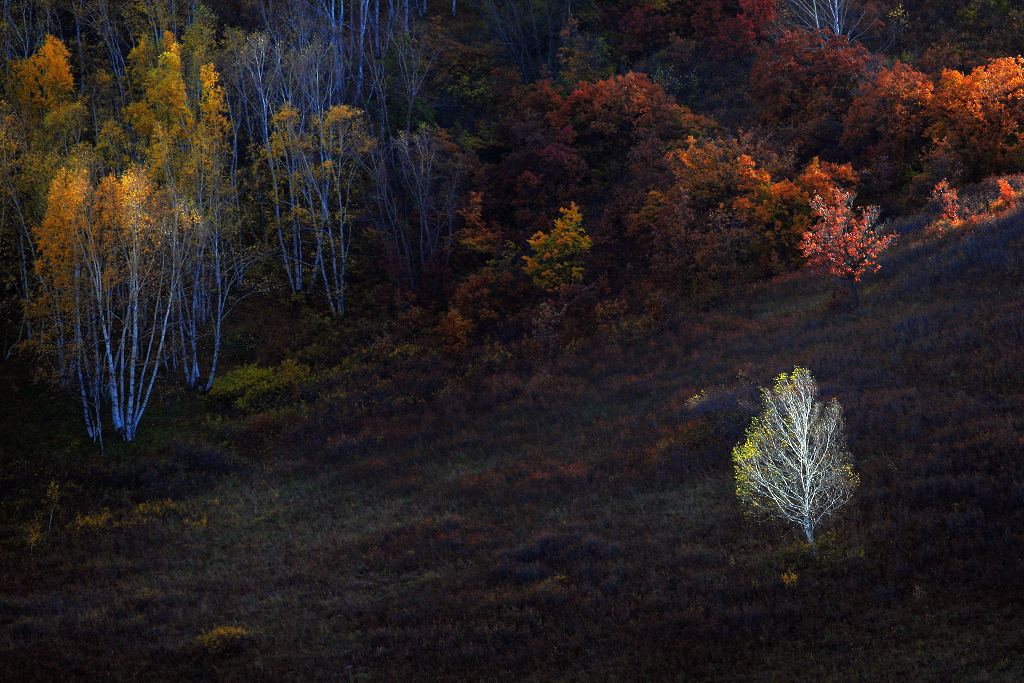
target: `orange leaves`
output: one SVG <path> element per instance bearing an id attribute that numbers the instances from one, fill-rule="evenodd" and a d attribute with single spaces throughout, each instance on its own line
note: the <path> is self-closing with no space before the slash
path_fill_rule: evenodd
<path id="1" fill-rule="evenodd" d="M 933 142 L 946 142 L 962 161 L 969 177 L 978 177 L 984 174 L 1010 169 L 1024 160 L 1024 57 L 996 59 L 976 68 L 966 75 L 954 70 L 944 70 L 935 89 L 931 110 L 932 122 L 928 130 Z"/>
<path id="2" fill-rule="evenodd" d="M 851 102 L 843 123 L 842 145 L 870 169 L 874 188 L 884 190 L 903 182 L 908 170 L 927 142 L 926 130 L 929 123 L 929 111 L 933 94 L 933 84 L 926 75 L 902 63 L 897 63 L 889 68 L 881 69 L 869 82 L 864 83 Z"/>
<path id="3" fill-rule="evenodd" d="M 997 180 L 997 184 L 999 195 L 990 208 L 995 211 L 1011 211 L 1016 207 L 1018 196 L 1017 192 L 1006 179 L 1001 178 Z"/>
<path id="4" fill-rule="evenodd" d="M 811 198 L 834 185 L 853 185 L 858 178 L 849 164 L 834 164 L 813 159 L 796 176 L 755 146 L 736 140 L 695 140 L 691 138 L 685 148 L 674 150 L 665 157 L 675 181 L 670 193 L 672 202 L 685 202 L 693 219 L 699 222 L 737 224 L 750 233 L 756 253 L 762 264 L 772 269 L 794 265 L 799 253 L 798 245 L 802 235 L 813 224 Z M 751 150 L 765 161 L 763 166 L 746 150 Z"/>
<path id="5" fill-rule="evenodd" d="M 929 185 L 944 177 L 974 180 L 989 174 L 1015 170 L 1024 159 L 1024 57 L 992 59 L 966 74 L 946 68 L 934 79 L 901 63 L 878 71 L 859 91 L 851 101 L 843 123 L 843 145 L 871 167 L 874 189 L 885 190 L 907 181 L 915 166 L 922 165 L 926 171 Z"/>
<path id="6" fill-rule="evenodd" d="M 705 118 L 692 115 L 684 108 L 677 105 L 661 86 L 651 81 L 645 74 L 629 73 L 599 81 L 579 84 L 576 89 L 548 114 L 548 121 L 555 128 L 570 127 L 575 134 L 572 144 L 587 160 L 591 168 L 600 169 L 608 176 L 624 167 L 623 161 L 638 147 L 650 143 L 659 144 L 682 135 L 688 126 L 711 127 Z"/>
<path id="7" fill-rule="evenodd" d="M 71 71 L 68 51 L 61 40 L 51 35 L 47 35 L 44 44 L 34 55 L 23 60 L 12 61 L 11 70 L 15 85 L 14 93 L 23 112 L 38 122 L 49 113 L 54 111 L 71 101 L 74 86 Z"/>
<path id="8" fill-rule="evenodd" d="M 25 59 L 13 60 L 10 67 L 10 83 L 9 90 L 16 117 L 4 123 L 22 129 L 22 135 L 36 149 L 32 152 L 40 158 L 60 152 L 66 153 L 79 138 L 88 113 L 82 103 L 74 99 L 74 85 L 68 51 L 58 38 L 47 35 L 44 43 L 35 54 Z"/>
<path id="9" fill-rule="evenodd" d="M 961 215 L 962 211 L 959 202 L 957 189 L 950 186 L 946 179 L 942 179 L 933 189 L 930 198 L 940 204 L 942 213 L 941 220 L 936 227 L 937 232 L 941 236 L 946 225 L 953 227 L 957 226 L 961 221 Z"/>
<path id="10" fill-rule="evenodd" d="M 36 271 L 46 284 L 47 293 L 71 291 L 74 283 L 74 268 L 77 258 L 78 242 L 90 226 L 89 196 L 93 190 L 86 170 L 61 168 L 56 175 L 48 193 L 46 214 L 42 224 L 33 230 L 38 252 L 35 264 Z"/>
<path id="11" fill-rule="evenodd" d="M 456 235 L 457 242 L 473 252 L 486 255 L 492 255 L 497 253 L 501 243 L 501 239 L 498 227 L 491 223 L 486 222 L 483 216 L 483 193 L 476 191 L 470 191 L 467 206 L 460 209 L 458 213 L 464 219 L 464 226 Z"/>

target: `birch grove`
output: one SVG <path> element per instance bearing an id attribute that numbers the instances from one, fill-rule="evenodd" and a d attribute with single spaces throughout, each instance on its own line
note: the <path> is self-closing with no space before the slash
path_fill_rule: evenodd
<path id="1" fill-rule="evenodd" d="M 59 171 L 50 188 L 46 217 L 34 233 L 40 250 L 36 265 L 41 289 L 33 307 L 45 345 L 60 375 L 76 383 L 89 436 L 98 441 L 102 436 L 102 406 L 109 406 L 109 418 L 116 432 L 127 442 L 134 439 L 160 369 L 166 358 L 183 254 L 184 236 L 194 218 L 169 203 L 143 168 L 132 168 L 120 177 L 108 176 L 95 183 L 84 165 Z"/>
<path id="2" fill-rule="evenodd" d="M 245 292 L 248 266 L 277 248 L 281 279 L 293 293 L 314 297 L 335 317 L 345 313 L 352 247 L 359 240 L 383 256 L 391 276 L 402 289 L 441 291 L 468 168 L 466 157 L 423 102 L 445 39 L 424 18 L 428 5 L 404 0 L 315 0 L 289 4 L 265 0 L 255 5 L 263 30 L 225 29 L 220 50 L 217 19 L 197 3 L 148 1 L 125 5 L 102 0 L 70 0 L 59 12 L 78 37 L 71 44 L 79 65 L 61 40 L 43 34 L 55 16 L 37 2 L 24 6 L 32 11 L 1 29 L 11 74 L 0 102 L 0 252 L 6 289 L 3 303 L 26 309 L 22 329 L 4 330 L 4 355 L 28 337 L 80 401 L 88 434 L 100 441 L 105 423 L 126 440 L 132 440 L 160 373 L 196 390 L 210 390 L 215 380 L 226 318 Z M 8 20 L 17 3 L 1 3 Z M 72 73 L 91 74 L 76 84 Z"/>

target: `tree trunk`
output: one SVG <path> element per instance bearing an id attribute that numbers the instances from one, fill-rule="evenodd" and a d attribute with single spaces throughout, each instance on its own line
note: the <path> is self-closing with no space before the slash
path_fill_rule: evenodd
<path id="1" fill-rule="evenodd" d="M 810 556 L 815 559 L 817 554 L 815 543 L 813 529 L 809 521 L 805 521 L 803 526 L 809 545 Z"/>

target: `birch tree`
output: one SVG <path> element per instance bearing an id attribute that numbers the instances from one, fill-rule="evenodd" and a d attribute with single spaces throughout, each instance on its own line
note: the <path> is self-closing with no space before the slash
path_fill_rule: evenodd
<path id="1" fill-rule="evenodd" d="M 436 290 L 451 253 L 453 227 L 461 204 L 463 179 L 466 171 L 466 162 L 458 146 L 443 129 L 421 126 L 408 137 L 403 133 L 377 146 L 371 160 L 373 178 L 376 232 L 384 247 L 392 277 L 403 286 L 411 290 Z"/>
<path id="2" fill-rule="evenodd" d="M 311 279 L 322 281 L 329 311 L 334 315 L 341 315 L 345 309 L 345 288 L 348 258 L 353 236 L 354 201 L 358 192 L 365 161 L 373 146 L 362 111 L 346 105 L 334 106 L 307 119 L 304 125 L 296 109 L 287 104 L 274 118 L 275 128 L 272 148 L 278 153 L 278 167 L 288 170 L 287 178 L 290 220 L 293 232 L 290 236 L 292 262 L 302 266 L 301 256 L 304 248 L 312 260 L 308 269 Z"/>
<path id="3" fill-rule="evenodd" d="M 0 278 L 5 286 L 26 302 L 30 301 L 33 288 L 33 265 L 35 250 L 30 234 L 32 226 L 42 220 L 49 183 L 64 157 L 79 144 L 86 112 L 80 100 L 75 98 L 69 54 L 63 42 L 48 34 L 37 51 L 27 58 L 12 60 L 9 65 L 11 76 L 7 83 L 7 101 L 0 100 Z M 15 345 L 24 337 L 31 337 L 31 329 L 19 322 Z M 4 356 L 14 347 L 5 342 Z"/>
<path id="4" fill-rule="evenodd" d="M 826 404 L 819 401 L 817 385 L 809 370 L 798 366 L 790 373 L 782 373 L 776 379 L 773 388 L 762 388 L 763 411 L 753 419 L 744 440 L 734 448 L 732 455 L 739 499 L 750 513 L 780 518 L 799 527 L 806 536 L 812 555 L 815 554 L 815 531 L 822 521 L 848 502 L 859 483 L 859 477 L 852 469 L 846 447 L 842 410 L 835 398 Z"/>
<path id="5" fill-rule="evenodd" d="M 837 35 L 844 35 L 852 41 L 862 37 L 871 29 L 878 16 L 864 7 L 864 3 L 853 0 L 785 0 L 784 9 L 790 23 L 810 31 L 827 30 Z"/>

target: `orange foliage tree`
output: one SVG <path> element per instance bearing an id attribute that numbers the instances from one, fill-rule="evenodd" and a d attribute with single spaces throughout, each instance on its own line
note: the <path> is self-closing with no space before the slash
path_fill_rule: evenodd
<path id="1" fill-rule="evenodd" d="M 813 196 L 826 193 L 835 185 L 850 187 L 856 184 L 858 177 L 849 164 L 836 164 L 813 158 L 796 177 L 773 180 L 768 170 L 758 167 L 750 156 L 742 155 L 737 162 L 745 180 L 738 187 L 739 193 L 732 203 L 735 211 L 750 227 L 756 241 L 755 247 L 762 262 L 774 271 L 796 266 L 800 255 L 799 245 L 804 233 L 811 228 L 816 219 L 811 205 Z"/>
<path id="2" fill-rule="evenodd" d="M 676 104 L 660 85 L 652 82 L 646 74 L 629 73 L 603 80 L 580 84 L 548 114 L 548 122 L 557 129 L 569 127 L 573 133 L 573 147 L 582 154 L 588 165 L 601 181 L 618 181 L 628 171 L 632 171 L 637 156 L 648 145 L 658 145 L 675 138 L 696 126 L 706 125 L 706 120 L 694 116 L 686 109 Z"/>
<path id="3" fill-rule="evenodd" d="M 864 273 L 879 271 L 878 256 L 897 239 L 893 234 L 882 234 L 875 229 L 880 213 L 879 206 L 869 206 L 862 209 L 859 217 L 855 216 L 853 209 L 854 194 L 839 187 L 833 187 L 826 198 L 816 194 L 811 205 L 821 218 L 820 222 L 805 234 L 801 243 L 802 252 L 810 264 L 849 283 L 855 309 L 859 303 L 856 284 Z"/>
<path id="4" fill-rule="evenodd" d="M 946 146 L 962 166 L 967 179 L 976 179 L 988 174 L 1015 169 L 1024 161 L 1024 57 L 1010 57 L 990 61 L 966 74 L 953 70 L 944 70 L 936 86 L 932 101 L 929 133 L 934 143 Z"/>
<path id="5" fill-rule="evenodd" d="M 863 181 L 876 191 L 884 191 L 904 185 L 910 178 L 911 171 L 928 143 L 927 131 L 933 90 L 933 85 L 928 76 L 902 63 L 896 63 L 892 67 L 880 69 L 869 82 L 864 83 L 852 100 L 843 120 L 842 145 L 865 170 Z"/>

